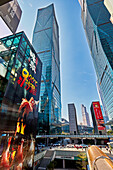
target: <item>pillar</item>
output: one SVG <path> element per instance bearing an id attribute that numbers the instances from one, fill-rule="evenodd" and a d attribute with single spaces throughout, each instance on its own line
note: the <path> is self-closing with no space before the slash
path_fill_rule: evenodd
<path id="1" fill-rule="evenodd" d="M 94 144 L 96 145 L 96 137 L 94 140 Z"/>
<path id="2" fill-rule="evenodd" d="M 63 169 L 65 169 L 65 159 L 63 159 Z"/>
<path id="3" fill-rule="evenodd" d="M 81 138 L 82 144 L 84 144 L 83 139 L 84 138 Z"/>
<path id="4" fill-rule="evenodd" d="M 47 145 L 48 147 L 49 139 L 49 138 L 47 138 Z"/>

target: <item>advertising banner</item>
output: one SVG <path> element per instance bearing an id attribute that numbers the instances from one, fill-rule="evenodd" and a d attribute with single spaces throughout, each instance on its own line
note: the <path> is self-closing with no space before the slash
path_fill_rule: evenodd
<path id="1" fill-rule="evenodd" d="M 93 106 L 96 119 L 98 128 L 98 130 L 105 130 L 105 126 L 103 117 L 101 109 L 100 104 L 99 102 L 93 102 Z"/>
<path id="2" fill-rule="evenodd" d="M 12 0 L 12 1 L 1 6 L 0 7 L 0 15 L 9 28 L 12 32 L 13 33 L 17 32 L 16 31 L 21 18 L 22 12 L 22 11 L 17 1 L 18 0 Z"/>
<path id="3" fill-rule="evenodd" d="M 42 64 L 40 60 L 35 51 L 28 40 L 24 32 L 20 32 L 20 33 L 13 35 L 7 37 L 0 40 L 0 99 L 0 169 L 6 170 L 12 170 L 33 169 L 34 161 L 35 141 L 35 137 L 37 133 L 38 108 L 40 89 L 41 78 L 42 68 Z M 14 47 L 11 50 L 10 47 Z M 3 69 L 7 71 L 5 73 Z"/>
<path id="4" fill-rule="evenodd" d="M 9 70 L 10 68 L 9 66 L 11 61 L 12 65 L 11 65 L 11 71 L 10 75 L 5 91 L 1 106 L 1 110 L 0 117 L 1 117 L 0 122 L 1 123 L 0 130 L 1 131 L 7 130 L 14 131 L 16 130 L 16 134 L 21 135 L 30 136 L 30 134 L 34 134 L 35 135 L 37 127 L 38 109 L 39 98 L 40 86 L 41 70 L 40 63 L 37 56 L 30 49 L 30 55 L 28 59 L 26 57 L 26 62 L 24 63 L 21 59 L 22 63 L 17 64 L 18 58 L 19 57 L 15 57 L 14 63 L 10 60 L 9 63 L 7 70 Z M 9 74 L 8 71 L 6 77 Z M 1 122 L 4 121 L 4 124 Z"/>

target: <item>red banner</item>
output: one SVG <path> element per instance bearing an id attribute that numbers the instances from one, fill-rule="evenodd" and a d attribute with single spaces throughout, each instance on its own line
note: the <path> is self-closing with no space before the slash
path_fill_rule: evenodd
<path id="1" fill-rule="evenodd" d="M 103 117 L 101 109 L 100 104 L 99 102 L 93 102 L 93 106 L 96 119 L 98 128 L 98 130 L 105 130 L 105 126 Z"/>

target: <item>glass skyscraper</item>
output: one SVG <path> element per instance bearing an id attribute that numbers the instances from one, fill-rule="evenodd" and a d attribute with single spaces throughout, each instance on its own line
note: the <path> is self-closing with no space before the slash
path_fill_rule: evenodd
<path id="1" fill-rule="evenodd" d="M 89 115 L 87 111 L 85 106 L 82 104 L 81 107 L 83 120 L 83 125 L 90 126 L 91 126 L 90 123 Z"/>
<path id="2" fill-rule="evenodd" d="M 105 5 L 103 0 L 99 1 L 100 0 L 80 0 L 81 10 L 82 20 L 83 24 L 86 34 L 91 53 L 95 69 L 97 77 L 97 82 L 98 80 L 99 85 L 103 98 L 103 102 L 105 106 L 109 119 L 112 119 L 113 117 L 113 26 L 110 20 L 110 14 Z"/>
<path id="3" fill-rule="evenodd" d="M 37 128 L 38 109 L 38 105 L 37 101 L 39 100 L 40 86 L 41 82 L 42 64 L 39 58 L 24 32 L 20 32 L 13 35 L 8 36 L 0 39 L 0 131 L 9 131 L 13 134 L 16 128 L 16 123 L 17 121 L 20 125 L 22 121 L 25 126 L 25 135 L 36 134 L 37 134 L 36 128 Z M 26 111 L 23 115 L 24 109 L 25 108 L 27 112 Z M 35 104 L 33 108 L 33 103 Z M 18 109 L 22 108 L 22 110 Z"/>
<path id="4" fill-rule="evenodd" d="M 41 88 L 40 96 L 39 113 L 39 120 L 38 124 L 39 132 L 40 134 L 44 134 L 59 133 L 58 127 L 57 129 L 56 126 L 59 122 L 61 119 L 61 97 L 60 76 L 60 67 L 59 46 L 59 29 L 57 21 L 55 15 L 54 5 L 52 4 L 47 7 L 39 9 L 38 12 L 36 21 L 33 34 L 33 38 L 32 42 L 35 49 L 38 55 L 41 60 L 43 65 L 42 67 Z"/>
<path id="5" fill-rule="evenodd" d="M 77 118 L 76 109 L 74 103 L 70 103 L 72 104 L 68 104 L 68 110 L 69 120 L 69 124 L 70 134 L 76 134 L 74 135 L 78 134 L 78 129 Z"/>

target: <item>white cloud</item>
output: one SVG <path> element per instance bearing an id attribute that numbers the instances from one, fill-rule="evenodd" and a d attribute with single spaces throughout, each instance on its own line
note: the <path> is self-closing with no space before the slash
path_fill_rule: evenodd
<path id="1" fill-rule="evenodd" d="M 29 6 L 32 7 L 32 5 L 33 4 L 29 3 Z"/>
<path id="2" fill-rule="evenodd" d="M 24 4 L 24 2 L 25 1 L 21 0 L 21 3 Z"/>

